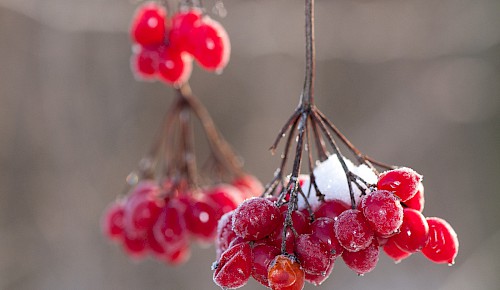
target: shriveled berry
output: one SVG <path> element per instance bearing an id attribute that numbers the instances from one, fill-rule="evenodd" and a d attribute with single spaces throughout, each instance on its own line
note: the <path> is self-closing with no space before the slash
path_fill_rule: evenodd
<path id="1" fill-rule="evenodd" d="M 192 68 L 192 59 L 188 54 L 184 53 L 179 53 L 175 51 L 169 47 L 165 47 L 159 51 L 159 55 L 158 76 L 160 80 L 168 84 L 177 86 L 182 84 L 186 82 L 189 78 L 191 74 Z"/>
<path id="2" fill-rule="evenodd" d="M 299 290 L 303 289 L 305 282 L 305 275 L 299 264 L 292 258 L 288 256 L 284 255 L 278 255 L 271 263 L 269 267 L 268 275 L 269 287 L 274 290 Z"/>
<path id="3" fill-rule="evenodd" d="M 228 64 L 230 53 L 230 44 L 228 35 L 224 28 L 217 22 L 211 19 L 206 15 L 202 20 L 201 24 L 192 30 L 190 41 L 193 48 L 192 55 L 204 69 L 211 71 L 215 71 L 223 69 Z"/>
<path id="4" fill-rule="evenodd" d="M 337 257 L 341 255 L 344 249 L 339 242 L 335 234 L 334 225 L 334 220 L 326 217 L 322 217 L 317 219 L 311 224 L 310 229 L 311 235 L 318 237 L 322 242 L 328 246 L 328 249 L 333 257 Z"/>
<path id="5" fill-rule="evenodd" d="M 429 227 L 427 222 L 425 218 L 419 211 L 408 208 L 404 208 L 404 214 L 403 223 L 400 229 L 400 233 L 396 235 L 391 238 L 394 242 L 400 249 L 410 253 L 412 253 L 420 250 L 426 245 L 429 233 Z"/>
<path id="6" fill-rule="evenodd" d="M 363 197 L 361 201 L 361 208 L 364 216 L 374 231 L 375 230 L 379 235 L 386 236 L 395 233 L 400 227 L 403 222 L 403 209 L 398 199 L 395 195 L 388 191 L 382 190 L 377 190 Z"/>
<path id="7" fill-rule="evenodd" d="M 132 22 L 131 31 L 132 39 L 136 42 L 143 45 L 155 45 L 163 43 L 165 36 L 166 29 L 165 24 L 167 13 L 165 9 L 154 2 L 149 2 L 142 5 L 137 9 Z"/>
<path id="8" fill-rule="evenodd" d="M 252 267 L 251 268 L 252 260 L 251 249 L 248 243 L 240 243 L 230 248 L 223 253 L 219 261 L 215 265 L 215 270 L 213 278 L 215 283 L 221 287 L 233 289 L 243 286 L 248 280 L 250 278 Z"/>
<path id="9" fill-rule="evenodd" d="M 258 240 L 263 238 L 272 233 L 279 224 L 281 220 L 281 216 L 278 208 L 270 201 L 264 198 L 253 198 L 245 201 L 235 210 L 232 219 L 233 231 L 239 236 L 247 240 Z"/>
<path id="10" fill-rule="evenodd" d="M 405 259 L 411 255 L 411 253 L 406 252 L 402 250 L 395 244 L 393 239 L 389 238 L 386 243 L 383 247 L 384 252 L 392 259 L 397 263 L 401 262 L 404 258 Z"/>
<path id="11" fill-rule="evenodd" d="M 329 266 L 332 255 L 327 245 L 323 242 L 317 237 L 313 235 L 309 234 L 298 235 L 298 238 L 296 239 L 295 248 L 295 253 L 300 262 L 301 265 L 305 272 L 316 275 L 320 275 L 326 272 Z"/>
<path id="12" fill-rule="evenodd" d="M 268 288 L 268 269 L 270 264 L 276 256 L 280 254 L 279 248 L 263 243 L 264 244 L 257 244 L 253 246 L 252 253 L 252 277 L 257 281 Z"/>
<path id="13" fill-rule="evenodd" d="M 119 240 L 123 237 L 124 233 L 124 226 L 123 222 L 124 210 L 124 206 L 122 201 L 118 201 L 111 204 L 106 210 L 102 220 L 102 229 L 104 233 L 109 239 L 114 240 Z"/>
<path id="14" fill-rule="evenodd" d="M 421 181 L 418 186 L 418 189 L 415 195 L 404 203 L 408 208 L 411 208 L 416 210 L 420 212 L 423 212 L 424 207 L 425 203 L 424 192 L 424 187 Z"/>
<path id="15" fill-rule="evenodd" d="M 400 198 L 403 203 L 413 197 L 416 193 L 418 188 L 418 184 L 422 181 L 422 176 L 410 168 L 403 167 L 397 169 L 384 172 L 380 174 L 379 179 L 377 183 L 377 188 L 380 190 L 384 190 L 391 191 Z"/>
<path id="16" fill-rule="evenodd" d="M 343 202 L 339 200 L 329 200 L 321 203 L 321 204 L 316 210 L 314 213 L 315 218 L 325 217 L 330 218 L 334 220 L 344 211 L 349 209 L 350 207 Z"/>
<path id="17" fill-rule="evenodd" d="M 345 263 L 351 270 L 355 271 L 358 275 L 363 275 L 371 271 L 375 268 L 377 263 L 379 259 L 379 249 L 378 245 L 374 239 L 374 242 L 364 249 L 357 252 L 344 251 L 342 257 Z"/>
<path id="18" fill-rule="evenodd" d="M 369 246 L 373 239 L 374 235 L 373 231 L 361 212 L 359 210 L 351 209 L 343 212 L 334 223 L 336 237 L 342 246 L 349 251 L 356 252 L 364 249 Z"/>
<path id="19" fill-rule="evenodd" d="M 218 258 L 221 254 L 228 249 L 231 242 L 233 240 L 237 237 L 236 233 L 232 229 L 232 219 L 233 211 L 232 211 L 225 214 L 219 219 L 217 229 L 216 240 L 216 244 L 215 246 Z"/>
<path id="20" fill-rule="evenodd" d="M 451 265 L 454 264 L 454 260 L 458 253 L 459 245 L 457 235 L 451 225 L 441 218 L 432 217 L 427 219 L 429 227 L 429 237 L 426 246 L 422 249 L 422 253 L 430 260 L 436 263 L 447 263 Z"/>

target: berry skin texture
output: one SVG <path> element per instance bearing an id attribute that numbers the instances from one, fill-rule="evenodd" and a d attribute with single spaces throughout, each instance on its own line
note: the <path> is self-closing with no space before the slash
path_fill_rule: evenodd
<path id="1" fill-rule="evenodd" d="M 322 284 L 330 275 L 334 267 L 335 258 L 334 260 L 333 256 L 330 260 L 330 265 L 327 270 L 323 273 L 316 275 L 310 274 L 306 272 L 305 275 L 305 279 L 310 283 L 316 286 L 318 286 Z"/>
<path id="2" fill-rule="evenodd" d="M 209 71 L 220 71 L 226 66 L 229 60 L 230 52 L 230 45 L 229 38 L 225 29 L 217 22 L 208 17 L 204 17 L 201 24 L 193 29 L 190 39 L 190 42 L 193 48 L 192 54 L 193 56 L 203 68 Z"/>
<path id="3" fill-rule="evenodd" d="M 410 199 L 403 203 L 409 208 L 411 208 L 416 210 L 420 212 L 423 212 L 424 207 L 425 203 L 424 192 L 424 187 L 421 181 L 418 186 L 418 189 L 416 194 Z"/>
<path id="4" fill-rule="evenodd" d="M 252 250 L 252 277 L 257 281 L 268 288 L 268 269 L 270 264 L 276 256 L 280 254 L 280 250 L 276 247 L 270 245 L 264 244 L 255 244 Z"/>
<path id="5" fill-rule="evenodd" d="M 252 269 L 251 265 L 252 259 L 251 249 L 248 243 L 240 243 L 230 248 L 222 254 L 220 260 L 215 265 L 215 270 L 213 278 L 214 282 L 221 287 L 224 288 L 234 289 L 243 286 L 247 282 L 250 277 Z"/>
<path id="6" fill-rule="evenodd" d="M 459 245 L 457 235 L 453 228 L 443 219 L 435 217 L 427 218 L 427 220 L 429 227 L 429 237 L 426 246 L 422 249 L 422 253 L 430 260 L 436 263 L 446 263 L 450 265 L 454 264 L 454 260 L 458 253 Z"/>
<path id="7" fill-rule="evenodd" d="M 383 247 L 384 252 L 392 259 L 394 260 L 396 264 L 400 263 L 403 259 L 405 259 L 411 255 L 411 253 L 406 252 L 400 249 L 394 242 L 393 238 L 389 238 L 387 242 Z"/>
<path id="8" fill-rule="evenodd" d="M 384 190 L 391 191 L 400 198 L 403 203 L 413 197 L 416 193 L 418 189 L 418 184 L 422 181 L 422 176 L 420 175 L 412 169 L 404 167 L 384 172 L 380 174 L 379 179 L 377 183 L 377 188 L 380 190 Z"/>
<path id="9" fill-rule="evenodd" d="M 398 247 L 402 250 L 407 252 L 412 253 L 416 252 L 422 249 L 426 244 L 428 239 L 429 231 L 429 227 L 427 222 L 425 218 L 419 211 L 408 208 L 404 208 L 404 214 L 403 223 L 400 229 L 400 233 L 396 235 L 391 238 Z"/>
<path id="10" fill-rule="evenodd" d="M 351 209 L 345 211 L 339 216 L 334 225 L 336 237 L 342 246 L 348 251 L 355 252 L 362 250 L 368 247 L 374 238 L 374 233 L 370 226 L 364 217 L 360 210 Z"/>
<path id="11" fill-rule="evenodd" d="M 329 251 L 328 246 L 324 243 L 317 237 L 310 234 L 303 234 L 298 237 L 296 241 L 295 248 L 295 253 L 301 265 L 305 272 L 310 274 L 317 275 L 322 275 L 320 274 L 325 273 L 330 265 L 330 261 L 332 256 L 331 251 Z"/>
<path id="12" fill-rule="evenodd" d="M 215 247 L 216 249 L 218 259 L 221 254 L 229 248 L 230 244 L 237 236 L 232 229 L 232 217 L 234 210 L 225 214 L 219 219 L 217 228 L 216 241 Z"/>
<path id="13" fill-rule="evenodd" d="M 362 275 L 372 271 L 376 266 L 378 262 L 379 258 L 379 249 L 378 245 L 375 241 L 366 248 L 362 250 L 357 252 L 352 252 L 346 251 L 341 255 L 345 263 L 349 268 L 357 273 L 357 274 Z"/>
<path id="14" fill-rule="evenodd" d="M 279 255 L 272 261 L 269 267 L 268 275 L 269 287 L 274 290 L 299 290 L 303 289 L 305 282 L 305 276 L 304 272 L 294 258 L 286 255 Z"/>
<path id="15" fill-rule="evenodd" d="M 167 12 L 164 8 L 153 2 L 148 2 L 138 8 L 133 19 L 131 29 L 131 36 L 134 41 L 135 42 L 145 46 L 162 44 L 165 38 L 166 28 L 165 24 Z"/>
<path id="16" fill-rule="evenodd" d="M 337 239 L 335 235 L 334 224 L 335 223 L 333 219 L 327 218 L 322 217 L 317 219 L 312 223 L 310 227 L 310 231 L 312 235 L 318 237 L 326 246 L 327 244 L 328 249 L 333 257 L 335 258 L 339 256 L 343 253 L 344 249 L 341 245 Z"/>
<path id="17" fill-rule="evenodd" d="M 314 214 L 316 218 L 325 217 L 330 218 L 334 220 L 336 220 L 339 215 L 343 212 L 349 209 L 349 206 L 343 203 L 342 201 L 338 200 L 327 200 L 329 201 L 324 201 L 316 210 Z"/>
<path id="18" fill-rule="evenodd" d="M 258 240 L 265 237 L 274 231 L 281 221 L 281 215 L 279 209 L 270 200 L 263 198 L 253 198 L 245 201 L 235 210 L 232 219 L 233 230 L 238 236 L 246 240 Z"/>
<path id="19" fill-rule="evenodd" d="M 379 190 L 373 192 L 370 194 L 363 197 L 361 201 L 361 206 L 363 214 L 370 225 L 377 233 L 383 236 L 388 236 L 396 232 L 400 227 L 403 222 L 403 209 L 398 199 L 390 191 Z"/>
<path id="20" fill-rule="evenodd" d="M 159 79 L 164 82 L 171 85 L 178 86 L 186 82 L 189 78 L 191 74 L 192 70 L 192 59 L 188 54 L 175 52 L 174 50 L 169 47 L 165 47 L 160 50 L 159 54 L 158 75 Z"/>

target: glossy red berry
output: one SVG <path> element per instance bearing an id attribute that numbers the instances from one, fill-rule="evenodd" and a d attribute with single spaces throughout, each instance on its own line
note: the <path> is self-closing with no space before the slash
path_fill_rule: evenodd
<path id="1" fill-rule="evenodd" d="M 172 25 L 169 34 L 169 42 L 170 46 L 174 47 L 179 52 L 185 51 L 192 54 L 194 49 L 193 44 L 191 41 L 191 37 L 194 28 L 199 26 L 201 23 L 202 11 L 198 8 L 191 8 L 188 10 L 179 12 L 175 14 L 172 18 Z"/>
<path id="2" fill-rule="evenodd" d="M 163 200 L 158 198 L 160 191 L 159 187 L 156 184 L 144 183 L 135 187 L 126 202 L 125 206 L 123 219 L 125 231 L 129 237 L 144 236 L 147 231 L 151 229 L 154 223 L 155 223 L 163 205 Z"/>
<path id="3" fill-rule="evenodd" d="M 370 245 L 374 237 L 374 233 L 367 221 L 359 210 L 352 209 L 344 211 L 341 215 L 340 214 L 334 224 L 336 237 L 342 246 L 346 249 L 352 252 L 363 250 Z"/>
<path id="4" fill-rule="evenodd" d="M 173 50 L 169 47 L 165 47 L 159 51 L 158 76 L 160 80 L 168 84 L 175 85 L 180 85 L 186 82 L 189 78 L 191 74 L 192 68 L 192 60 L 190 56 L 184 53 L 179 53 Z"/>
<path id="5" fill-rule="evenodd" d="M 389 238 L 386 243 L 383 247 L 384 252 L 392 259 L 397 263 L 401 262 L 404 258 L 405 259 L 411 255 L 411 253 L 409 253 L 400 249 L 394 242 L 393 238 Z"/>
<path id="6" fill-rule="evenodd" d="M 268 288 L 268 269 L 270 264 L 276 256 L 280 254 L 279 248 L 263 243 L 259 244 L 255 244 L 252 250 L 252 277 L 257 281 Z"/>
<path id="7" fill-rule="evenodd" d="M 350 207 L 343 202 L 339 200 L 329 200 L 321 203 L 321 204 L 316 210 L 314 213 L 315 218 L 319 218 L 324 217 L 330 218 L 334 220 L 344 211 L 349 209 Z"/>
<path id="8" fill-rule="evenodd" d="M 330 260 L 330 264 L 328 268 L 324 273 L 318 274 L 310 274 L 306 272 L 305 275 L 305 280 L 314 285 L 317 286 L 321 285 L 331 274 L 333 270 L 335 261 L 335 258 L 332 257 Z"/>
<path id="9" fill-rule="evenodd" d="M 454 264 L 454 260 L 458 253 L 459 245 L 457 235 L 453 228 L 443 219 L 435 217 L 427 218 L 427 220 L 429 227 L 429 237 L 426 246 L 422 249 L 422 253 L 430 260 L 436 263 L 447 263 L 451 265 Z"/>
<path id="10" fill-rule="evenodd" d="M 292 258 L 288 256 L 284 255 L 279 255 L 272 261 L 269 267 L 268 275 L 269 287 L 274 290 L 299 290 L 303 289 L 305 282 L 305 275 L 299 264 Z"/>
<path id="11" fill-rule="evenodd" d="M 217 22 L 211 19 L 206 15 L 202 20 L 201 24 L 193 29 L 190 40 L 193 48 L 192 55 L 204 69 L 211 71 L 217 71 L 222 69 L 228 64 L 230 53 L 230 44 L 228 35 L 224 28 Z"/>
<path id="12" fill-rule="evenodd" d="M 333 257 L 337 257 L 341 255 L 344 249 L 339 242 L 335 234 L 334 225 L 334 220 L 329 218 L 322 217 L 317 219 L 312 223 L 310 227 L 310 231 L 312 235 L 318 237 L 322 242 L 328 246 L 328 249 Z"/>
<path id="13" fill-rule="evenodd" d="M 238 236 L 248 240 L 258 240 L 265 237 L 274 231 L 281 221 L 281 215 L 278 208 L 274 204 L 274 203 L 264 198 L 253 198 L 245 201 L 235 210 L 232 219 L 233 230 Z"/>
<path id="14" fill-rule="evenodd" d="M 317 237 L 313 235 L 309 234 L 298 235 L 298 238 L 296 239 L 295 248 L 295 253 L 301 265 L 305 272 L 315 275 L 320 275 L 326 272 L 330 264 L 332 256 L 331 252 L 328 246 Z"/>
<path id="15" fill-rule="evenodd" d="M 408 208 L 411 208 L 416 210 L 420 212 L 423 212 L 424 207 L 425 203 L 424 192 L 424 187 L 421 181 L 418 186 L 418 189 L 415 195 L 404 203 Z"/>
<path id="16" fill-rule="evenodd" d="M 139 80 L 151 80 L 155 78 L 158 71 L 159 58 L 158 51 L 154 49 L 151 49 L 139 46 L 136 50 L 132 56 L 131 60 L 131 64 L 132 70 L 135 76 Z"/>
<path id="17" fill-rule="evenodd" d="M 282 213 L 282 220 L 275 229 L 269 236 L 269 240 L 271 244 L 275 245 L 276 247 L 281 248 L 283 236 L 284 222 L 286 217 L 287 211 L 287 205 L 285 205 L 279 208 Z M 306 218 L 303 213 L 297 211 L 293 211 L 291 216 L 292 218 L 292 224 L 295 230 L 298 234 L 302 234 L 308 232 L 308 223 Z M 295 245 L 295 235 L 292 230 L 288 227 L 286 235 L 286 249 L 287 253 L 293 253 Z"/>
<path id="18" fill-rule="evenodd" d="M 403 223 L 400 229 L 400 233 L 396 235 L 391 238 L 398 247 L 402 250 L 411 253 L 415 252 L 420 250 L 426 245 L 429 233 L 429 227 L 427 222 L 425 218 L 419 211 L 408 208 L 404 208 L 404 214 Z"/>
<path id="19" fill-rule="evenodd" d="M 190 203 L 185 212 L 184 217 L 186 221 L 186 227 L 191 234 L 197 238 L 207 241 L 211 241 L 215 237 L 217 228 L 217 224 L 219 216 L 214 206 L 206 201 L 200 200 L 191 199 Z"/>
<path id="20" fill-rule="evenodd" d="M 102 229 L 104 233 L 109 239 L 114 240 L 119 240 L 123 237 L 124 233 L 124 226 L 123 222 L 124 212 L 124 207 L 123 202 L 119 201 L 113 203 L 107 208 L 103 217 L 102 225 Z"/>
<path id="21" fill-rule="evenodd" d="M 132 39 L 137 43 L 147 46 L 152 45 L 157 45 L 163 43 L 164 41 L 166 29 L 165 24 L 167 13 L 165 9 L 154 2 L 148 2 L 138 8 L 132 21 L 131 32 Z"/>
<path id="22" fill-rule="evenodd" d="M 388 236 L 396 232 L 400 227 L 403 222 L 403 209 L 398 198 L 395 195 L 388 191 L 382 190 L 378 190 L 364 196 L 361 200 L 361 209 L 364 216 L 374 231 L 383 236 Z"/>
<path id="23" fill-rule="evenodd" d="M 130 237 L 126 235 L 123 238 L 123 247 L 127 254 L 133 258 L 139 258 L 143 257 L 146 253 L 147 247 L 147 243 L 146 236 L 142 236 Z"/>
<path id="24" fill-rule="evenodd" d="M 238 288 L 244 285 L 250 277 L 252 269 L 251 265 L 252 263 L 252 258 L 251 249 L 248 243 L 240 243 L 225 251 L 221 256 L 220 260 L 215 265 L 215 270 L 213 278 L 215 283 L 221 287 L 233 289 Z"/>
<path id="25" fill-rule="evenodd" d="M 357 273 L 357 274 L 362 275 L 372 271 L 376 266 L 378 262 L 379 258 L 379 249 L 378 245 L 375 240 L 375 242 L 371 244 L 366 248 L 357 252 L 344 251 L 342 257 L 345 263 L 349 268 Z"/>
<path id="26" fill-rule="evenodd" d="M 404 167 L 384 172 L 380 174 L 379 179 L 377 183 L 377 188 L 380 190 L 385 190 L 393 192 L 400 198 L 402 202 L 406 201 L 413 197 L 416 193 L 418 188 L 418 184 L 422 181 L 422 176 L 413 170 L 409 168 Z"/>

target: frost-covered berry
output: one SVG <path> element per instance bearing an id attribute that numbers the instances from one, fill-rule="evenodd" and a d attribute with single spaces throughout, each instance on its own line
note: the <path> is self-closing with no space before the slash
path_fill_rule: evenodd
<path id="1" fill-rule="evenodd" d="M 427 222 L 425 218 L 419 211 L 408 208 L 404 208 L 404 214 L 403 223 L 400 229 L 400 233 L 396 235 L 391 238 L 398 247 L 402 250 L 411 253 L 415 252 L 420 250 L 426 245 L 429 233 L 429 227 Z"/>
<path id="2" fill-rule="evenodd" d="M 430 260 L 436 263 L 447 263 L 451 265 L 454 264 L 454 260 L 458 253 L 459 245 L 457 235 L 451 225 L 441 218 L 432 217 L 427 219 L 429 227 L 429 237 L 426 246 L 422 249 L 422 253 Z"/>
<path id="3" fill-rule="evenodd" d="M 215 246 L 218 258 L 221 254 L 229 248 L 230 244 L 237 236 L 234 232 L 232 228 L 232 220 L 233 210 L 223 215 L 218 222 L 216 238 L 216 242 Z"/>
<path id="4" fill-rule="evenodd" d="M 269 267 L 268 275 L 269 287 L 274 290 L 299 290 L 303 289 L 305 282 L 305 275 L 298 262 L 292 257 L 285 255 L 279 255 L 272 261 Z"/>
<path id="5" fill-rule="evenodd" d="M 251 249 L 248 243 L 240 243 L 230 248 L 223 253 L 222 254 L 219 260 L 215 265 L 215 271 L 213 277 L 214 282 L 221 287 L 224 288 L 234 289 L 243 286 L 247 282 L 250 277 L 252 268 L 251 266 L 252 262 L 252 258 Z"/>
<path id="6" fill-rule="evenodd" d="M 374 237 L 374 233 L 370 226 L 364 217 L 360 210 L 351 209 L 346 211 L 345 211 L 339 216 L 334 225 L 336 237 L 342 246 L 349 251 L 354 252 L 362 250 L 369 246 Z"/>
<path id="7" fill-rule="evenodd" d="M 416 193 L 418 189 L 418 186 L 422 179 L 422 176 L 410 168 L 403 167 L 397 169 L 384 172 L 380 174 L 379 179 L 377 183 L 377 188 L 380 190 L 384 190 L 391 191 L 400 198 L 403 203 L 413 197 Z"/>
<path id="8" fill-rule="evenodd" d="M 295 248 L 295 253 L 302 267 L 306 273 L 317 275 L 325 273 L 330 265 L 330 263 L 332 256 L 331 252 L 326 244 L 317 237 L 313 235 L 309 234 L 298 235 L 298 238 L 296 239 Z"/>
<path id="9" fill-rule="evenodd" d="M 374 230 L 379 234 L 383 236 L 387 236 L 396 232 L 400 227 L 403 222 L 403 209 L 398 198 L 395 195 L 388 191 L 382 190 L 377 190 L 363 197 L 361 203 L 360 209 L 373 230 Z"/>
<path id="10" fill-rule="evenodd" d="M 322 242 L 328 246 L 328 249 L 333 257 L 337 257 L 341 255 L 344 249 L 339 242 L 335 234 L 334 223 L 335 223 L 333 219 L 323 217 L 317 219 L 311 224 L 310 229 L 311 235 L 318 237 Z"/>
<path id="11" fill-rule="evenodd" d="M 245 201 L 235 210 L 232 219 L 233 230 L 238 236 L 248 240 L 258 240 L 265 237 L 274 231 L 281 221 L 281 215 L 279 209 L 270 200 L 263 198 L 253 198 Z"/>
<path id="12" fill-rule="evenodd" d="M 310 274 L 306 272 L 305 275 L 305 279 L 310 283 L 316 286 L 320 285 L 329 277 L 333 270 L 334 266 L 335 258 L 331 258 L 330 260 L 330 264 L 328 268 L 325 272 L 318 274 Z"/>
<path id="13" fill-rule="evenodd" d="M 351 270 L 355 271 L 358 275 L 363 275 L 373 270 L 376 266 L 378 262 L 379 258 L 379 249 L 378 245 L 375 240 L 374 242 L 364 249 L 357 252 L 344 251 L 342 257 L 345 263 Z"/>

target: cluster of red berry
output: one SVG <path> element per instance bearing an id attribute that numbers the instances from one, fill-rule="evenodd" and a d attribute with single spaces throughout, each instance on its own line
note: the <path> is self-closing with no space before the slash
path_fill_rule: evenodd
<path id="1" fill-rule="evenodd" d="M 214 281 L 223 288 L 236 288 L 245 284 L 251 276 L 263 285 L 272 289 L 302 289 L 306 280 L 317 286 L 327 279 L 331 273 L 336 258 L 341 256 L 346 265 L 360 275 L 370 272 L 375 268 L 379 258 L 379 248 L 383 246 L 386 253 L 397 262 L 413 253 L 422 250 L 423 254 L 432 261 L 438 263 L 453 263 L 458 250 L 458 242 L 455 231 L 443 220 L 438 218 L 424 218 L 421 212 L 424 202 L 421 176 L 409 168 L 401 168 L 385 172 L 378 177 L 377 189 L 362 197 L 356 208 L 351 209 L 341 201 L 335 200 L 325 201 L 310 215 L 308 209 L 291 211 L 291 218 L 287 220 L 288 204 L 277 206 L 279 202 L 275 197 L 250 199 L 242 203 L 236 210 L 226 213 L 219 222 L 216 243 L 218 260 L 214 265 Z"/>
<path id="2" fill-rule="evenodd" d="M 158 79 L 169 84 L 178 86 L 184 83 L 189 79 L 192 69 L 193 57 L 205 69 L 209 71 L 221 71 L 229 61 L 230 45 L 228 36 L 224 28 L 217 22 L 213 20 L 207 15 L 203 16 L 201 9 L 191 7 L 182 9 L 169 20 L 166 9 L 154 2 L 148 2 L 139 7 L 132 22 L 131 33 L 132 38 L 135 43 L 132 61 L 132 68 L 137 77 L 141 79 Z"/>
<path id="3" fill-rule="evenodd" d="M 103 229 L 108 238 L 122 244 L 125 251 L 134 258 L 144 257 L 148 252 L 155 258 L 173 265 L 185 262 L 190 257 L 189 238 L 191 237 L 202 243 L 212 242 L 216 234 L 217 222 L 222 215 L 235 209 L 243 199 L 260 194 L 263 186 L 253 176 L 245 175 L 234 180 L 232 185 L 226 184 L 220 184 L 198 192 L 190 192 L 188 187 L 176 186 L 171 182 L 165 182 L 163 187 L 153 180 L 145 180 L 140 182 L 131 190 L 127 196 L 116 201 L 109 206 L 104 216 Z"/>

